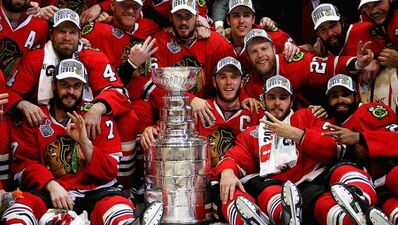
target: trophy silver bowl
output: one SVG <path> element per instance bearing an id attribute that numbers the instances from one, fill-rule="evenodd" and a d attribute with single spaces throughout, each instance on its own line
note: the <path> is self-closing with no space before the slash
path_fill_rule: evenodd
<path id="1" fill-rule="evenodd" d="M 163 97 L 164 105 L 160 111 L 160 128 L 159 137 L 149 149 L 145 153 L 145 174 L 146 188 L 145 197 L 147 202 L 159 201 L 163 202 L 164 208 L 164 213 L 161 224 L 165 225 L 191 225 L 206 224 L 210 221 L 211 217 L 210 182 L 210 172 L 211 166 L 207 146 L 206 138 L 198 135 L 192 113 L 192 109 L 189 98 L 182 93 L 194 87 L 197 81 L 201 68 L 195 67 L 167 67 L 162 68 L 152 69 L 152 79 L 156 85 L 166 90 L 168 95 Z"/>
<path id="2" fill-rule="evenodd" d="M 151 68 L 152 72 L 152 79 L 155 84 L 160 87 L 166 90 L 169 94 L 178 95 L 178 92 L 187 91 L 194 87 L 198 79 L 199 74 L 201 70 L 201 67 L 165 67 L 161 68 Z"/>

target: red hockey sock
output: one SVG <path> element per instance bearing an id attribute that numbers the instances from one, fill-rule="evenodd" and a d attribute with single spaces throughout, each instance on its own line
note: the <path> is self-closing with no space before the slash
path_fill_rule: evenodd
<path id="1" fill-rule="evenodd" d="M 354 225 L 354 224 L 351 220 L 343 211 L 340 206 L 337 205 L 330 192 L 326 193 L 325 193 L 319 197 L 315 204 L 314 209 L 314 216 L 318 223 L 324 225 Z"/>
<path id="2" fill-rule="evenodd" d="M 270 220 L 274 221 L 274 224 L 279 225 L 281 224 L 281 218 L 282 206 L 281 197 L 282 187 L 278 185 L 272 185 L 264 189 L 258 197 L 259 206 L 263 212 L 265 212 L 270 218 Z"/>
<path id="3" fill-rule="evenodd" d="M 376 192 L 371 183 L 369 174 L 362 170 L 356 167 L 349 165 L 342 165 L 334 170 L 330 179 L 330 185 L 337 183 L 343 183 L 347 185 L 355 186 L 362 190 L 363 194 L 368 204 L 374 206 L 377 200 Z"/>

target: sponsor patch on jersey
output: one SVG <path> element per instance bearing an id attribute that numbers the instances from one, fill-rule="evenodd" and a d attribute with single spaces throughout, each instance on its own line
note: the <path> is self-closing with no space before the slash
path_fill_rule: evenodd
<path id="1" fill-rule="evenodd" d="M 89 110 L 93 105 L 93 103 L 86 103 L 82 106 L 81 107 L 81 111 L 86 112 L 90 111 Z"/>
<path id="2" fill-rule="evenodd" d="M 172 40 L 171 42 L 167 43 L 167 46 L 170 51 L 174 54 L 175 54 L 181 51 L 181 47 L 176 41 Z"/>
<path id="3" fill-rule="evenodd" d="M 305 54 L 304 52 L 299 52 L 299 53 L 293 56 L 292 61 L 295 62 L 299 61 L 303 59 Z"/>
<path id="4" fill-rule="evenodd" d="M 90 23 L 84 26 L 81 33 L 83 34 L 81 35 L 85 35 L 91 33 L 93 31 L 95 23 L 94 22 L 90 22 Z"/>
<path id="5" fill-rule="evenodd" d="M 40 133 L 41 131 L 42 136 L 46 138 L 49 137 L 54 134 L 54 131 L 52 127 L 51 126 L 51 121 L 48 119 L 46 119 L 44 124 L 40 125 L 39 127 Z"/>
<path id="6" fill-rule="evenodd" d="M 124 32 L 122 30 L 112 27 L 112 34 L 119 39 L 124 36 Z"/>
<path id="7" fill-rule="evenodd" d="M 388 116 L 389 113 L 388 110 L 381 105 L 377 105 L 376 107 L 370 106 L 372 107 L 368 107 L 368 111 L 372 114 L 372 116 L 380 120 L 387 116 Z"/>

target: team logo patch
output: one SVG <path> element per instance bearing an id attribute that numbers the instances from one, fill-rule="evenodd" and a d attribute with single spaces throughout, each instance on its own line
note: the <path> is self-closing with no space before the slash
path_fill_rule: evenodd
<path id="1" fill-rule="evenodd" d="M 81 107 L 81 111 L 86 112 L 90 111 L 89 110 L 93 105 L 93 103 L 86 103 L 82 106 Z"/>
<path id="2" fill-rule="evenodd" d="M 112 34 L 119 39 L 124 36 L 124 32 L 122 30 L 112 27 Z"/>
<path id="3" fill-rule="evenodd" d="M 41 131 L 42 136 L 46 138 L 49 137 L 54 134 L 54 131 L 52 127 L 51 126 L 51 121 L 48 119 L 46 119 L 44 124 L 40 125 L 39 127 L 40 133 Z"/>
<path id="4" fill-rule="evenodd" d="M 73 139 L 68 136 L 58 136 L 53 142 L 48 145 L 45 151 L 44 156 L 44 162 L 45 164 L 56 178 L 60 177 L 66 174 L 76 174 L 81 167 L 82 169 L 84 161 L 83 158 L 83 154 L 79 146 Z"/>
<path id="5" fill-rule="evenodd" d="M 274 32 L 278 32 L 279 30 L 279 28 L 275 26 L 272 30 Z"/>
<path id="6" fill-rule="evenodd" d="M 213 167 L 217 165 L 217 164 L 221 159 L 225 152 L 229 150 L 234 146 L 234 142 L 236 137 L 236 135 L 232 130 L 228 128 L 220 127 L 208 136 L 209 142 L 211 161 L 212 168 Z"/>
<path id="7" fill-rule="evenodd" d="M 197 2 L 198 6 L 203 7 L 205 5 L 206 1 L 204 0 L 197 0 Z"/>
<path id="8" fill-rule="evenodd" d="M 81 33 L 83 34 L 81 35 L 86 35 L 92 32 L 94 28 L 95 23 L 94 22 L 90 22 L 90 23 L 84 26 Z"/>
<path id="9" fill-rule="evenodd" d="M 167 43 L 167 46 L 170 51 L 174 54 L 175 54 L 181 51 L 181 47 L 176 41 L 172 40 L 171 42 Z"/>
<path id="10" fill-rule="evenodd" d="M 305 53 L 303 52 L 299 52 L 299 53 L 293 56 L 292 61 L 296 62 L 302 60 L 304 57 Z"/>
<path id="11" fill-rule="evenodd" d="M 387 116 L 389 115 L 387 114 L 389 114 L 387 109 L 380 105 L 375 106 L 377 107 L 373 107 L 373 106 L 368 108 L 368 111 L 371 112 L 372 116 L 380 120 Z"/>

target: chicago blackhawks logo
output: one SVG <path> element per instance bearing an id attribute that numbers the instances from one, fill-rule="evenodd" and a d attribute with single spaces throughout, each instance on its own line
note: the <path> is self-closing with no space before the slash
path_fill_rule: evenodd
<path id="1" fill-rule="evenodd" d="M 52 143 L 48 145 L 44 155 L 44 160 L 45 164 L 56 178 L 60 177 L 66 174 L 76 174 L 78 170 L 83 167 L 83 159 L 81 151 L 78 144 L 72 139 L 68 136 L 58 136 Z"/>
<path id="2" fill-rule="evenodd" d="M 219 128 L 209 135 L 210 150 L 211 162 L 212 167 L 216 166 L 217 164 L 221 159 L 225 152 L 229 150 L 233 147 L 236 136 L 236 134 L 230 129 L 221 127 Z"/>
<path id="3" fill-rule="evenodd" d="M 387 116 L 388 116 L 388 110 L 382 106 L 380 105 L 375 106 L 377 107 L 373 107 L 373 106 L 368 108 L 368 111 L 371 112 L 372 116 L 380 120 Z"/>
<path id="4" fill-rule="evenodd" d="M 299 53 L 293 56 L 292 61 L 296 62 L 302 60 L 303 59 L 305 54 L 303 52 L 299 52 Z"/>
<path id="5" fill-rule="evenodd" d="M 0 68 L 3 72 L 6 78 L 11 74 L 14 69 L 16 69 L 16 66 L 22 54 L 16 42 L 12 40 L 7 37 L 6 37 L 1 41 L 0 42 Z"/>
<path id="6" fill-rule="evenodd" d="M 174 66 L 185 67 L 202 67 L 200 62 L 195 58 L 191 56 L 183 56 L 183 59 L 177 62 L 176 62 Z M 206 78 L 203 69 L 202 69 L 200 73 L 197 81 L 195 86 L 191 89 L 189 91 L 190 93 L 195 94 L 199 93 L 203 88 L 206 82 Z"/>

